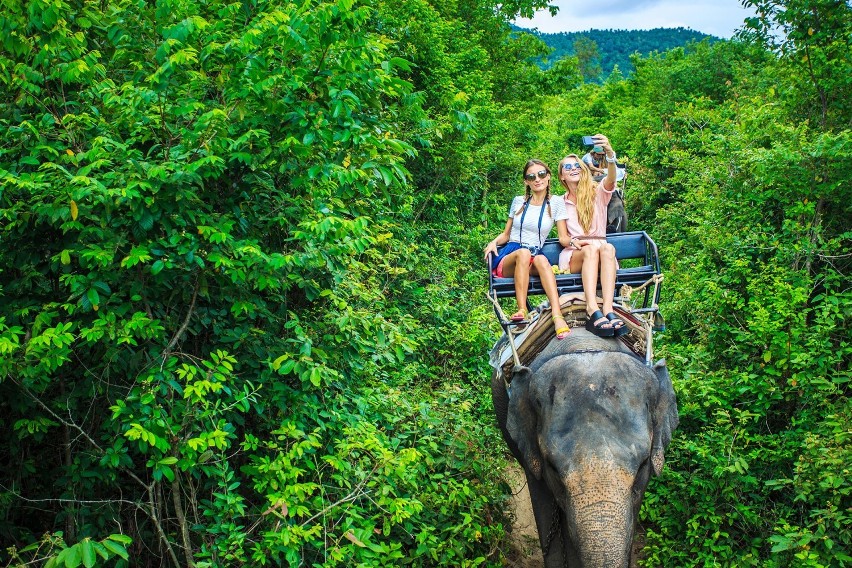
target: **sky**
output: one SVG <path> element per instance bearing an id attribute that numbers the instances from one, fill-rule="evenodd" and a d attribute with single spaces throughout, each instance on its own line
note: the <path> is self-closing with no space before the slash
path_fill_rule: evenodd
<path id="1" fill-rule="evenodd" d="M 595 2 L 587 0 L 551 0 L 559 8 L 559 12 L 554 18 L 545 10 L 536 13 L 533 19 L 518 19 L 513 23 L 524 28 L 536 28 L 543 33 L 552 33 L 606 29 L 640 30 L 683 27 L 722 38 L 731 38 L 747 17 L 754 15 L 754 11 L 743 7 L 738 0 L 603 0 Z"/>

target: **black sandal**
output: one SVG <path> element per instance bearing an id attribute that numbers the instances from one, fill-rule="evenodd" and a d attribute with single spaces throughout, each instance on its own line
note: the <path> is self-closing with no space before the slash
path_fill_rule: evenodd
<path id="1" fill-rule="evenodd" d="M 593 314 L 589 315 L 585 327 L 590 332 L 599 337 L 613 337 L 615 330 L 608 319 L 600 310 L 596 310 Z M 607 325 L 611 327 L 603 327 Z"/>
<path id="2" fill-rule="evenodd" d="M 626 334 L 630 332 L 629 328 L 627 327 L 625 322 L 614 312 L 611 312 L 606 315 L 606 317 L 611 323 L 613 327 L 614 333 L 614 337 L 619 337 Z"/>

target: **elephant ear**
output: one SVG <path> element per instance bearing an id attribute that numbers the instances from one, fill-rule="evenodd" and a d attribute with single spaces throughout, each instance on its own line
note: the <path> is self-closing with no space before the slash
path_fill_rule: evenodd
<path id="1" fill-rule="evenodd" d="M 676 399 L 672 384 L 665 360 L 661 360 L 654 365 L 654 371 L 657 377 L 659 385 L 657 399 L 653 411 L 653 440 L 651 458 L 651 462 L 654 474 L 659 476 L 662 471 L 665 462 L 664 451 L 671 441 L 672 433 L 676 428 L 679 422 Z"/>
<path id="2" fill-rule="evenodd" d="M 537 426 L 537 414 L 530 399 L 530 382 L 533 376 L 532 372 L 528 367 L 516 366 L 513 370 L 506 428 L 519 450 L 525 467 L 537 479 L 541 479 L 542 473 L 542 456 L 538 445 Z"/>

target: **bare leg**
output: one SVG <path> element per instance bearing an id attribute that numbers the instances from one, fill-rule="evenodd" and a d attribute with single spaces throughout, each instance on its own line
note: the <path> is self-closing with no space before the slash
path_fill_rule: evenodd
<path id="1" fill-rule="evenodd" d="M 590 315 L 599 309 L 596 299 L 597 297 L 596 292 L 598 281 L 598 274 L 600 262 L 598 248 L 592 244 L 582 247 L 581 252 L 584 257 L 581 273 L 581 276 L 586 303 L 586 311 Z"/>
<path id="2" fill-rule="evenodd" d="M 598 271 L 601 264 L 599 248 L 596 244 L 589 244 L 584 246 L 578 251 L 574 252 L 571 259 L 571 271 L 574 272 L 580 271 L 583 284 L 584 293 L 586 300 L 586 312 L 590 316 L 599 309 L 596 299 L 596 290 L 598 282 Z M 608 328 L 612 326 L 607 322 L 602 322 L 606 317 L 596 320 L 602 328 Z"/>
<path id="3" fill-rule="evenodd" d="M 565 339 L 571 331 L 564 317 L 562 317 L 562 306 L 559 302 L 559 290 L 556 286 L 556 278 L 553 274 L 553 268 L 545 255 L 538 255 L 533 260 L 533 265 L 532 270 L 541 280 L 541 284 L 547 297 L 550 302 L 550 310 L 553 316 L 553 328 L 556 333 L 556 339 Z"/>
<path id="4" fill-rule="evenodd" d="M 616 274 L 616 262 L 614 245 L 607 243 L 600 247 L 600 283 L 602 291 L 603 302 L 602 309 L 603 313 L 607 314 L 613 311 L 613 303 Z"/>
<path id="5" fill-rule="evenodd" d="M 617 267 L 614 245 L 607 243 L 600 248 L 600 272 L 603 301 L 602 311 L 610 321 L 610 326 L 618 330 L 617 336 L 628 331 L 622 329 L 625 324 L 621 318 L 617 318 L 613 308 L 615 283 Z"/>
<path id="6" fill-rule="evenodd" d="M 532 270 L 541 280 L 541 285 L 550 303 L 550 307 L 553 312 L 553 318 L 562 318 L 562 308 L 559 304 L 559 291 L 556 287 L 556 278 L 553 274 L 553 270 L 547 257 L 540 254 L 533 259 L 533 266 Z"/>
<path id="7" fill-rule="evenodd" d="M 529 250 L 525 249 L 519 249 L 506 257 L 504 262 L 503 275 L 513 274 L 516 297 L 519 310 L 526 314 L 527 310 L 527 299 L 529 283 L 531 254 Z"/>

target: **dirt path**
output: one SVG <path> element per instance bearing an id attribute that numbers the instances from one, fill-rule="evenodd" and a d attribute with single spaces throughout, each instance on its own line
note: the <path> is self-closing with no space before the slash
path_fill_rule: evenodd
<path id="1" fill-rule="evenodd" d="M 540 568 L 544 567 L 533 513 L 524 473 L 522 468 L 515 463 L 506 470 L 506 477 L 512 489 L 513 495 L 510 502 L 513 510 L 515 519 L 510 537 L 512 545 L 512 552 L 507 565 L 512 568 Z"/>

